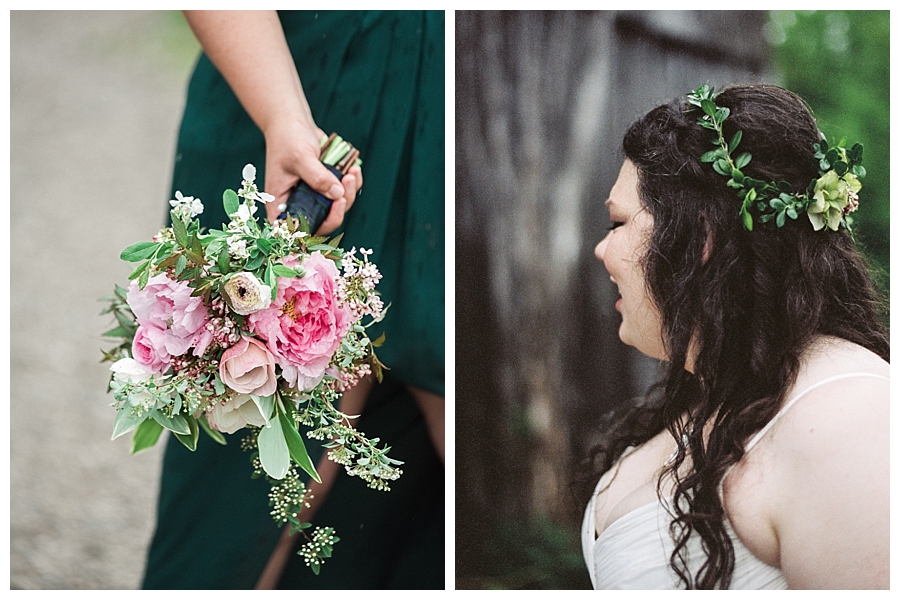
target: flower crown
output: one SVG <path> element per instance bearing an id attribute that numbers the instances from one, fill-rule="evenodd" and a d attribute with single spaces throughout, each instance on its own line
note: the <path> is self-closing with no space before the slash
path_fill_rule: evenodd
<path id="1" fill-rule="evenodd" d="M 687 101 L 704 112 L 697 122 L 701 126 L 714 132 L 712 140 L 717 148 L 703 154 L 699 159 L 704 163 L 711 163 L 716 173 L 728 178 L 727 185 L 735 189 L 742 200 L 740 212 L 744 227 L 749 231 L 753 231 L 754 219 L 751 209 L 755 206 L 758 222 L 765 223 L 773 221 L 778 228 L 782 227 L 788 217 L 795 220 L 805 211 L 816 232 L 826 227 L 836 232 L 842 226 L 850 232 L 852 219 L 849 215 L 858 208 L 858 193 L 866 170 L 861 166 L 863 146 L 858 142 L 848 150 L 842 146 L 830 146 L 822 133 L 819 141 L 814 146 L 814 156 L 819 162 L 819 178 L 812 181 L 803 193 L 794 192 L 788 181 L 766 182 L 745 176 L 741 170 L 751 162 L 751 154 L 746 152 L 732 156 L 742 139 L 742 131 L 738 130 L 727 143 L 723 131 L 723 122 L 729 117 L 730 109 L 716 105 L 714 88 L 704 84 L 687 95 Z"/>

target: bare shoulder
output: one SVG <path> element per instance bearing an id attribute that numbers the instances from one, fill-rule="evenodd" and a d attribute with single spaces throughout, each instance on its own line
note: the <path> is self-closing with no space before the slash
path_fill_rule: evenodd
<path id="1" fill-rule="evenodd" d="M 770 465 L 777 493 L 772 496 L 771 516 L 779 545 L 779 562 L 791 587 L 869 588 L 886 586 L 888 582 L 889 516 L 889 455 L 890 445 L 888 364 L 876 355 L 856 345 L 838 340 L 826 340 L 813 349 L 789 397 L 794 401 L 768 434 L 769 456 L 776 458 Z"/>

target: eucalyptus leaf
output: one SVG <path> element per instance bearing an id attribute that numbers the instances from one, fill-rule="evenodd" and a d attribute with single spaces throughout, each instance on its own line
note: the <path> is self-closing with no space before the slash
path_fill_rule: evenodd
<path id="1" fill-rule="evenodd" d="M 281 421 L 282 427 L 291 458 L 297 464 L 318 483 L 321 483 L 321 479 L 316 470 L 309 456 L 302 438 L 291 422 L 284 413 L 280 412 L 277 419 Z"/>
<path id="2" fill-rule="evenodd" d="M 147 414 L 137 417 L 132 416 L 130 408 L 126 408 L 118 410 L 114 424 L 114 430 L 111 439 L 111 441 L 137 428 L 143 421 L 147 419 Z"/>
<path id="3" fill-rule="evenodd" d="M 275 405 L 274 400 L 274 395 L 264 396 L 251 395 L 250 396 L 252 400 L 257 406 L 261 414 L 266 420 L 268 424 L 272 419 Z"/>
<path id="4" fill-rule="evenodd" d="M 279 419 L 273 419 L 261 428 L 257 438 L 260 462 L 268 475 L 276 479 L 283 479 L 290 466 L 290 454 L 286 439 Z"/>
<path id="5" fill-rule="evenodd" d="M 183 415 L 176 414 L 171 417 L 168 417 L 158 410 L 154 411 L 152 416 L 159 424 L 175 433 L 183 435 L 189 435 L 191 431 L 188 421 Z"/>
<path id="6" fill-rule="evenodd" d="M 154 446 L 157 442 L 163 429 L 163 427 L 153 419 L 146 419 L 136 428 L 132 441 L 132 446 L 131 453 L 133 454 L 150 447 Z"/>
<path id="7" fill-rule="evenodd" d="M 205 416 L 202 416 L 197 419 L 197 421 L 201 427 L 213 440 L 222 445 L 227 445 L 227 442 L 225 438 L 222 433 L 211 428 L 206 419 Z"/>
<path id="8" fill-rule="evenodd" d="M 183 434 L 175 433 L 175 437 L 186 447 L 191 451 L 195 451 L 199 436 L 199 429 L 195 419 L 191 418 L 186 420 L 189 425 L 190 430 L 188 434 Z"/>

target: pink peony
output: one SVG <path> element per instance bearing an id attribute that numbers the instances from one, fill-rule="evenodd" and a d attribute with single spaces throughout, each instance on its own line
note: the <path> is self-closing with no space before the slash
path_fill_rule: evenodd
<path id="1" fill-rule="evenodd" d="M 260 341 L 243 335 L 239 341 L 224 352 L 220 360 L 219 368 L 220 376 L 224 384 L 233 390 L 243 394 L 254 394 L 260 396 L 268 396 L 275 392 L 277 384 L 277 379 L 275 375 L 275 361 L 273 356 Z"/>
<path id="2" fill-rule="evenodd" d="M 335 297 L 335 279 L 340 276 L 334 263 L 315 251 L 302 264 L 306 274 L 301 278 L 278 277 L 277 297 L 269 307 L 249 315 L 248 320 L 250 329 L 263 339 L 281 367 L 284 379 L 300 390 L 308 390 L 314 388 L 322 378 L 332 357 L 353 321 L 350 311 L 340 306 Z M 292 267 L 300 263 L 296 258 L 290 257 L 283 260 L 286 266 Z"/>
<path id="3" fill-rule="evenodd" d="M 149 333 L 153 327 L 163 335 L 149 335 L 144 338 L 144 343 L 150 344 L 153 352 L 159 357 L 181 356 L 192 347 L 194 356 L 202 356 L 212 340 L 212 332 L 207 329 L 209 318 L 207 309 L 200 297 L 191 297 L 192 290 L 187 282 L 171 280 L 164 272 L 150 278 L 143 290 L 139 289 L 137 282 L 132 281 L 126 296 L 129 305 L 136 316 L 138 324 L 146 328 Z"/>
<path id="4" fill-rule="evenodd" d="M 155 373 L 162 373 L 166 371 L 171 361 L 171 356 L 165 351 L 165 331 L 152 325 L 140 325 L 136 332 L 132 347 L 132 356 L 139 363 L 145 366 Z"/>

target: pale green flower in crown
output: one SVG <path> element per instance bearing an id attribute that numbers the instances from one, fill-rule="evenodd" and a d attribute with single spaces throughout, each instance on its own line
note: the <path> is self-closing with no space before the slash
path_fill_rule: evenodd
<path id="1" fill-rule="evenodd" d="M 851 219 L 848 215 L 858 209 L 861 181 L 866 172 L 862 164 L 863 146 L 857 142 L 849 150 L 841 145 L 830 146 L 823 136 L 813 147 L 813 157 L 818 161 L 820 178 L 811 181 L 804 191 L 795 192 L 787 181 L 774 182 L 758 180 L 745 175 L 742 171 L 751 163 L 752 155 L 747 152 L 734 154 L 742 139 L 742 131 L 738 130 L 729 141 L 725 139 L 723 124 L 730 115 L 730 109 L 716 105 L 714 88 L 705 83 L 687 95 L 688 102 L 702 110 L 696 124 L 713 132 L 712 143 L 716 148 L 705 153 L 699 158 L 702 163 L 710 163 L 716 173 L 729 178 L 726 185 L 734 189 L 741 200 L 739 212 L 745 229 L 752 232 L 755 221 L 762 224 L 773 223 L 779 228 L 784 226 L 788 219 L 795 220 L 805 211 L 816 232 L 827 228 L 837 232 L 841 226 L 850 231 Z"/>
<path id="2" fill-rule="evenodd" d="M 830 170 L 816 181 L 812 202 L 807 209 L 808 216 L 815 230 L 820 230 L 826 226 L 833 231 L 837 231 L 844 216 L 855 210 L 858 206 L 858 193 L 862 186 L 857 177 L 849 172 L 840 177 L 835 170 Z"/>

